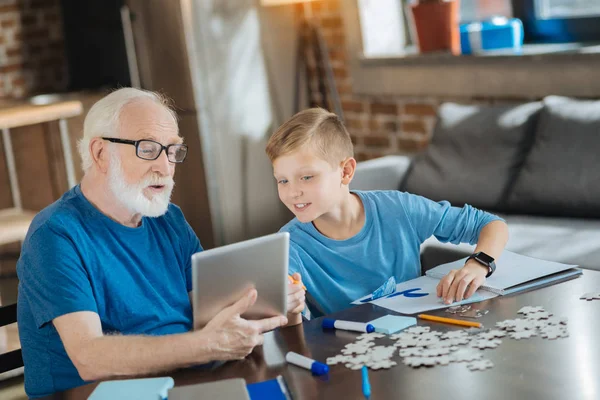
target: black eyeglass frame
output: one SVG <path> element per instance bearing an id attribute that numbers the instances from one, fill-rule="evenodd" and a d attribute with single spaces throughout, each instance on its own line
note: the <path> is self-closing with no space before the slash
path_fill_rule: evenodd
<path id="1" fill-rule="evenodd" d="M 160 143 L 150 139 L 132 140 L 123 139 L 106 137 L 100 137 L 104 140 L 114 143 L 127 144 L 134 145 L 136 149 L 136 156 L 141 159 L 151 161 L 155 160 L 160 157 L 163 150 L 165 151 L 168 161 L 174 163 L 181 163 L 185 160 L 187 156 L 187 152 L 188 148 L 186 144 L 182 143 L 172 144 L 165 146 Z M 151 142 L 156 144 L 160 146 L 161 148 L 156 157 L 152 158 L 147 158 L 141 157 L 138 153 L 138 147 L 141 142 Z M 174 161 L 169 158 L 169 148 L 174 146 L 180 146 L 186 149 L 186 153 L 184 157 L 181 161 Z"/>

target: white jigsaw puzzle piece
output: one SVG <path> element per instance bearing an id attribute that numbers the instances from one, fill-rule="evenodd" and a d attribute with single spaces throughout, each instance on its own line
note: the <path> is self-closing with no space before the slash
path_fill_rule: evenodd
<path id="1" fill-rule="evenodd" d="M 468 362 L 481 359 L 483 357 L 483 353 L 472 348 L 462 348 L 449 355 L 453 360 L 457 362 L 463 362 L 468 361 Z"/>
<path id="2" fill-rule="evenodd" d="M 485 349 L 489 348 L 492 349 L 498 347 L 502 342 L 502 340 L 498 339 L 494 339 L 488 340 L 484 339 L 480 339 L 471 342 L 469 346 L 480 349 Z"/>
<path id="3" fill-rule="evenodd" d="M 547 339 L 553 340 L 559 338 L 565 338 L 569 336 L 569 333 L 567 329 L 563 327 L 557 326 L 548 326 L 548 327 L 541 329 L 540 330 L 540 336 Z"/>
<path id="4" fill-rule="evenodd" d="M 462 338 L 470 336 L 466 330 L 458 330 L 456 331 L 449 331 L 444 333 L 439 337 L 444 340 L 449 339 Z"/>
<path id="5" fill-rule="evenodd" d="M 392 367 L 397 365 L 397 362 L 390 360 L 380 360 L 382 361 L 375 362 L 371 362 L 366 364 L 368 367 L 374 370 L 384 369 L 388 369 Z"/>
<path id="6" fill-rule="evenodd" d="M 482 371 L 493 367 L 494 365 L 492 361 L 487 359 L 484 359 L 480 360 L 474 361 L 466 365 L 469 370 L 473 371 L 477 370 L 481 370 Z"/>
<path id="7" fill-rule="evenodd" d="M 490 340 L 496 338 L 498 338 L 506 336 L 506 332 L 502 331 L 504 330 L 493 329 L 486 332 L 479 333 L 476 337 L 480 339 Z"/>
<path id="8" fill-rule="evenodd" d="M 430 332 L 431 328 L 428 326 L 414 326 L 405 330 L 404 332 L 411 334 L 420 335 L 424 333 Z"/>
<path id="9" fill-rule="evenodd" d="M 417 368 L 423 366 L 429 366 L 427 367 L 435 366 L 437 362 L 436 362 L 435 358 L 425 357 L 406 357 L 403 361 L 404 364 L 410 366 L 414 368 Z"/>
<path id="10" fill-rule="evenodd" d="M 540 312 L 529 314 L 526 317 L 527 320 L 533 320 L 548 319 L 554 314 L 547 312 L 543 311 L 545 312 Z"/>
<path id="11" fill-rule="evenodd" d="M 520 314 L 524 314 L 526 315 L 535 313 L 539 312 L 543 312 L 545 311 L 543 307 L 539 306 L 524 306 L 526 307 L 522 307 L 517 313 Z"/>
<path id="12" fill-rule="evenodd" d="M 581 296 L 580 299 L 589 301 L 596 300 L 600 300 L 600 292 L 588 292 L 590 293 L 586 293 Z"/>
<path id="13" fill-rule="evenodd" d="M 373 332 L 369 333 L 363 333 L 357 337 L 358 340 L 363 341 L 373 341 L 371 340 L 382 338 L 386 336 L 387 335 L 380 333 L 376 332 Z"/>
<path id="14" fill-rule="evenodd" d="M 534 336 L 537 336 L 537 332 L 533 330 L 524 330 L 522 331 L 510 332 L 508 337 L 519 340 L 522 339 L 528 339 Z"/>

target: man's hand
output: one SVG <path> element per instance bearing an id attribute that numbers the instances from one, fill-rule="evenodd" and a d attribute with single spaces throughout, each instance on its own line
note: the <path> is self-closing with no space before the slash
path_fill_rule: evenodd
<path id="1" fill-rule="evenodd" d="M 253 305 L 257 298 L 257 291 L 253 289 L 245 294 L 242 298 L 232 305 L 224 309 L 211 320 L 199 333 L 206 336 L 208 340 L 207 344 L 211 352 L 212 358 L 216 360 L 225 360 L 244 359 L 257 346 L 262 345 L 264 340 L 263 333 L 284 325 L 288 322 L 286 317 L 280 316 L 258 320 L 246 320 L 240 316 Z"/>
<path id="2" fill-rule="evenodd" d="M 301 312 L 305 309 L 305 290 L 303 289 L 303 285 L 300 273 L 293 273 L 292 278 L 297 282 L 293 283 L 288 283 L 287 308 L 288 326 L 298 325 L 302 322 Z"/>
<path id="3" fill-rule="evenodd" d="M 471 297 L 476 290 L 485 282 L 485 277 L 488 271 L 486 267 L 474 260 L 469 260 L 463 267 L 458 270 L 452 270 L 441 280 L 437 286 L 437 296 L 443 298 L 444 303 L 448 304 Z"/>

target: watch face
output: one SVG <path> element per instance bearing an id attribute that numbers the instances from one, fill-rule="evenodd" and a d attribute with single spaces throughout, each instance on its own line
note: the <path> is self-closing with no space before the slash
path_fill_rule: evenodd
<path id="1" fill-rule="evenodd" d="M 494 258 L 482 252 L 481 252 L 476 255 L 476 257 L 477 259 L 483 262 L 488 265 L 494 262 Z"/>

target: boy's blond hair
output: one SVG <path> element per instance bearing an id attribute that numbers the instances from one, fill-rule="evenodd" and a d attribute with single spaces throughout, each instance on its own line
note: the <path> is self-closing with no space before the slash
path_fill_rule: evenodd
<path id="1" fill-rule="evenodd" d="M 349 157 L 353 157 L 353 145 L 349 133 L 338 116 L 321 108 L 310 108 L 296 114 L 281 126 L 277 130 L 270 138 L 266 147 L 266 152 L 272 163 L 279 157 L 293 152 L 306 145 L 311 145 L 321 158 L 328 162 L 333 166 L 337 166 L 340 162 Z"/>

